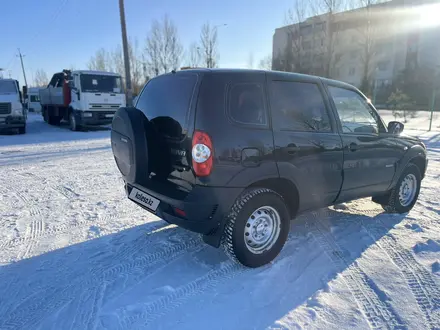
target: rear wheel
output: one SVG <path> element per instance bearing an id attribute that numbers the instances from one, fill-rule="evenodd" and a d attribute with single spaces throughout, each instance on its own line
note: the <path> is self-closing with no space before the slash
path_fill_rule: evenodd
<path id="1" fill-rule="evenodd" d="M 223 237 L 222 244 L 226 254 L 234 260 L 248 267 L 259 267 L 272 261 L 280 252 L 283 247 L 288 235 L 290 223 L 290 219 L 288 210 L 282 197 L 274 191 L 264 188 L 257 188 L 246 192 L 235 202 L 228 217 Z"/>
<path id="2" fill-rule="evenodd" d="M 420 191 L 421 181 L 421 176 L 419 168 L 415 164 L 410 164 L 403 172 L 400 177 L 395 187 L 391 191 L 388 198 L 382 206 L 386 212 L 391 213 L 407 213 L 412 209 L 416 202 Z"/>
<path id="3" fill-rule="evenodd" d="M 50 125 L 54 125 L 56 126 L 60 125 L 60 124 L 62 117 L 58 116 L 50 116 L 49 114 L 48 118 L 48 122 Z"/>

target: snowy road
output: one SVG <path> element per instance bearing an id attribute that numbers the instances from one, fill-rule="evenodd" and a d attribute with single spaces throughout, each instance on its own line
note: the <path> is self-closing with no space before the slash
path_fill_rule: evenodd
<path id="1" fill-rule="evenodd" d="M 272 265 L 252 270 L 243 268 L 229 261 L 222 251 L 203 244 L 198 235 L 170 225 L 140 209 L 126 199 L 120 178 L 112 157 L 108 131 L 71 132 L 66 128 L 49 127 L 36 116 L 31 116 L 27 134 L 23 136 L 0 135 L 0 329 L 305 329 L 440 329 L 440 132 L 420 133 L 428 147 L 430 162 L 418 204 L 408 215 L 383 215 L 378 206 L 368 200 L 360 200 L 306 214 L 292 222 L 290 237 L 281 254 Z"/>

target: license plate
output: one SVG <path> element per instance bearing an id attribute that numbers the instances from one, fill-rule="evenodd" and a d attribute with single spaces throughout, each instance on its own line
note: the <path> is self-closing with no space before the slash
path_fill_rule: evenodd
<path id="1" fill-rule="evenodd" d="M 113 118 L 114 116 L 114 114 L 106 114 L 105 117 L 108 118 Z"/>
<path id="2" fill-rule="evenodd" d="M 135 188 L 133 188 L 130 193 L 129 195 L 129 199 L 133 200 L 133 201 L 142 205 L 152 210 L 152 211 L 156 211 L 157 208 L 160 202 L 161 201 L 157 199 Z"/>

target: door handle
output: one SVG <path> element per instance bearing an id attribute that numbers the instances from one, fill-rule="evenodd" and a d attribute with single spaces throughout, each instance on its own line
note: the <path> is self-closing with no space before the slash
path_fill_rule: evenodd
<path id="1" fill-rule="evenodd" d="M 349 150 L 353 152 L 357 150 L 358 149 L 358 145 L 355 143 L 350 143 L 349 147 L 348 145 Z"/>
<path id="2" fill-rule="evenodd" d="M 285 151 L 286 150 L 288 154 L 292 155 L 298 152 L 299 150 L 300 152 L 300 148 L 298 146 L 292 145 L 287 147 L 286 147 Z"/>

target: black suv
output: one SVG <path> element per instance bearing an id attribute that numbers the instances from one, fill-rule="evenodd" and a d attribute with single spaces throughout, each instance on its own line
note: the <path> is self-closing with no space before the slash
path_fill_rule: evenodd
<path id="1" fill-rule="evenodd" d="M 195 69 L 169 73 L 150 80 L 137 99 L 135 107 L 120 108 L 113 119 L 111 137 L 113 154 L 124 180 L 128 198 L 168 222 L 202 234 L 205 242 L 215 247 L 223 246 L 228 255 L 248 267 L 257 267 L 269 262 L 278 255 L 287 238 L 291 219 L 301 212 L 369 196 L 388 212 L 403 213 L 409 211 L 416 202 L 427 165 L 426 148 L 418 138 L 400 135 L 404 124 L 391 122 L 386 126 L 369 100 L 357 88 L 344 83 L 313 76 L 271 71 L 211 69 Z"/>

